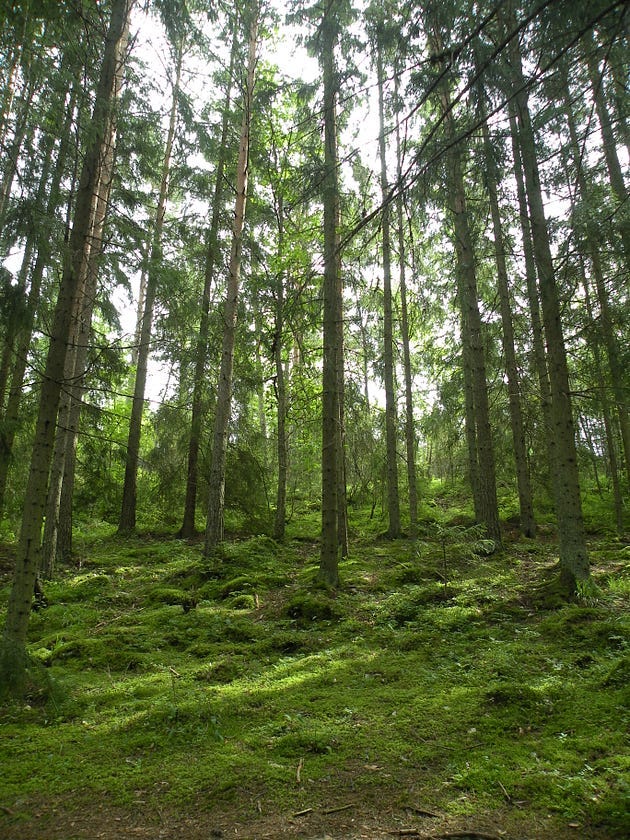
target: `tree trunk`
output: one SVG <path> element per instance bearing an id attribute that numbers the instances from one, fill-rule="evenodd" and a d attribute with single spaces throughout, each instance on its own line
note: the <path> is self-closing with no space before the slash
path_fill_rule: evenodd
<path id="1" fill-rule="evenodd" d="M 591 30 L 584 39 L 586 55 L 589 76 L 593 97 L 602 135 L 604 155 L 609 176 L 610 184 L 614 194 L 618 201 L 620 210 L 617 216 L 619 220 L 620 230 L 626 262 L 626 269 L 630 268 L 630 217 L 627 210 L 628 195 L 617 151 L 617 147 L 603 87 L 603 78 L 600 72 L 595 50 L 596 46 Z"/>
<path id="2" fill-rule="evenodd" d="M 388 526 L 388 537 L 393 539 L 401 536 L 398 479 L 397 438 L 397 409 L 394 376 L 394 354 L 391 267 L 390 205 L 387 199 L 389 188 L 387 172 L 385 130 L 385 112 L 383 82 L 383 62 L 380 41 L 377 34 L 377 77 L 379 112 L 379 140 L 381 195 L 383 207 L 381 216 L 383 279 L 383 351 L 385 402 L 387 498 Z"/>
<path id="3" fill-rule="evenodd" d="M 403 352 L 403 361 L 405 388 L 405 436 L 410 525 L 410 535 L 412 539 L 416 538 L 418 527 L 418 493 L 417 486 L 415 428 L 413 410 L 413 396 L 407 296 L 406 265 L 406 253 L 404 227 L 403 198 L 402 190 L 398 190 L 396 199 L 397 217 L 399 276 L 401 319 L 400 327 Z M 402 156 L 400 136 L 400 122 L 396 119 L 396 137 L 397 175 L 398 181 L 402 182 Z M 398 100 L 398 75 L 395 75 L 395 96 Z"/>
<path id="4" fill-rule="evenodd" d="M 250 135 L 257 56 L 258 8 L 255 8 L 250 26 L 247 72 L 243 103 L 243 114 L 236 177 L 236 195 L 227 288 L 223 314 L 224 322 L 221 363 L 217 388 L 216 410 L 214 423 L 212 456 L 209 477 L 209 492 L 204 554 L 208 558 L 216 546 L 223 540 L 224 528 L 224 500 L 228 431 L 231 409 L 233 366 L 243 233 L 248 187 Z"/>
<path id="5" fill-rule="evenodd" d="M 201 303 L 201 311 L 196 346 L 191 417 L 191 427 L 188 450 L 187 477 L 183 521 L 180 533 L 181 538 L 191 538 L 195 533 L 195 522 L 199 466 L 199 458 L 204 410 L 203 405 L 203 395 L 207 372 L 206 369 L 208 350 L 210 302 L 219 247 L 218 238 L 224 191 L 224 175 L 228 154 L 228 140 L 233 77 L 238 49 L 238 15 L 234 12 L 232 43 L 228 76 L 228 84 L 223 111 L 220 142 L 210 224 L 207 235 L 204 281 Z"/>
<path id="6" fill-rule="evenodd" d="M 614 510 L 617 533 L 622 536 L 624 532 L 624 506 L 619 475 L 619 467 L 617 458 L 615 437 L 608 395 L 604 364 L 602 363 L 599 337 L 596 333 L 591 342 L 597 380 L 601 385 L 600 401 L 606 440 L 606 448 L 610 470 L 610 475 L 613 487 Z M 588 316 L 591 323 L 595 324 L 592 302 L 584 264 L 584 259 L 580 257 L 585 302 Z"/>
<path id="7" fill-rule="evenodd" d="M 599 246 L 600 236 L 596 222 L 587 217 L 586 226 L 586 243 L 591 262 L 592 272 L 600 310 L 599 322 L 610 371 L 610 379 L 619 421 L 627 478 L 630 487 L 630 420 L 626 403 L 626 396 L 628 392 L 628 379 L 627 372 L 621 360 L 622 356 L 614 330 L 608 292 L 606 287 Z M 586 203 L 589 199 L 589 190 L 584 173 L 577 130 L 568 87 L 568 79 L 565 73 L 563 77 L 564 89 L 564 103 L 570 137 L 570 147 L 577 174 L 577 182 L 581 198 Z"/>
<path id="8" fill-rule="evenodd" d="M 66 118 L 60 134 L 61 138 L 54 170 L 48 189 L 48 199 L 37 232 L 37 255 L 31 273 L 27 309 L 27 319 L 16 339 L 16 350 L 7 405 L 4 415 L 4 433 L 0 450 L 0 515 L 3 510 L 13 445 L 19 422 L 24 379 L 35 320 L 35 315 L 38 309 L 42 282 L 45 268 L 49 264 L 52 248 L 52 221 L 59 202 L 60 187 L 70 148 L 70 135 L 76 103 L 76 86 L 74 86 L 66 113 Z"/>
<path id="9" fill-rule="evenodd" d="M 485 92 L 480 85 L 479 94 L 479 102 L 485 158 L 485 173 L 492 220 L 496 268 L 502 327 L 503 348 L 508 389 L 508 399 L 519 501 L 521 533 L 527 537 L 534 537 L 536 530 L 534 515 L 532 493 L 521 403 L 521 388 L 516 356 L 508 275 L 505 252 L 504 235 L 497 188 L 499 176 L 494 158 L 494 154 L 485 112 Z"/>
<path id="10" fill-rule="evenodd" d="M 543 437 L 545 442 L 547 463 L 550 471 L 551 485 L 555 479 L 555 471 L 552 466 L 554 454 L 551 439 L 552 420 L 551 415 L 551 397 L 537 283 L 536 269 L 522 163 L 518 137 L 515 103 L 510 102 L 508 107 L 509 111 L 510 134 L 519 211 L 519 215 L 525 272 L 526 290 L 531 323 L 533 358 L 535 371 L 538 379 L 543 427 Z"/>
<path id="11" fill-rule="evenodd" d="M 179 90 L 182 66 L 183 40 L 179 41 L 177 48 L 175 76 L 173 86 L 168 128 L 163 159 L 159 195 L 148 263 L 145 302 L 140 340 L 138 350 L 134 390 L 127 446 L 125 472 L 121 510 L 118 529 L 120 533 L 130 533 L 135 530 L 137 509 L 137 479 L 146 382 L 151 340 L 153 314 L 162 259 L 162 234 L 168 196 L 171 157 L 176 128 Z"/>
<path id="12" fill-rule="evenodd" d="M 277 448 L 278 470 L 276 498 L 276 509 L 274 527 L 274 539 L 283 540 L 285 535 L 288 465 L 288 442 L 286 425 L 287 413 L 287 396 L 285 370 L 283 358 L 284 310 L 285 299 L 284 289 L 285 275 L 283 269 L 279 268 L 276 283 L 273 354 L 275 367 L 275 385 L 277 408 Z M 279 266 L 283 266 L 284 244 L 284 212 L 283 195 L 280 190 L 276 199 L 276 214 L 278 227 L 277 253 Z"/>
<path id="13" fill-rule="evenodd" d="M 324 217 L 323 345 L 322 396 L 322 527 L 319 578 L 326 586 L 336 587 L 339 581 L 338 568 L 338 556 L 339 538 L 338 529 L 340 437 L 338 426 L 340 417 L 338 376 L 339 332 L 337 321 L 339 316 L 338 294 L 339 286 L 338 232 L 337 227 L 339 198 L 336 111 L 337 81 L 334 52 L 337 35 L 337 26 L 331 11 L 321 22 L 321 61 L 324 90 L 324 174 L 322 186 Z"/>
<path id="14" fill-rule="evenodd" d="M 528 104 L 528 97 L 523 81 L 518 44 L 513 44 L 511 57 L 515 86 L 518 92 L 515 98 L 520 145 L 525 181 L 544 326 L 551 397 L 551 416 L 552 426 L 550 440 L 553 450 L 551 469 L 555 476 L 554 487 L 560 546 L 560 584 L 569 595 L 576 591 L 578 583 L 587 580 L 590 574 L 582 513 L 577 457 L 567 361 L 561 317 L 560 301 L 551 252 L 542 196 L 535 145 Z"/>
<path id="15" fill-rule="evenodd" d="M 32 73 L 27 80 L 23 99 L 20 103 L 20 111 L 16 118 L 16 125 L 10 146 L 3 154 L 4 167 L 0 181 L 0 231 L 4 226 L 5 217 L 14 180 L 17 173 L 22 151 L 27 133 L 34 129 L 30 121 L 32 102 L 40 80 Z"/>
<path id="16" fill-rule="evenodd" d="M 94 216 L 84 259 L 86 275 L 84 292 L 78 304 L 71 346 L 66 359 L 66 386 L 60 403 L 53 460 L 49 483 L 47 505 L 42 546 L 41 570 L 44 577 L 52 579 L 57 560 L 70 561 L 72 550 L 72 496 L 77 445 L 92 318 L 97 292 L 98 266 L 102 252 L 103 236 L 113 176 L 116 138 L 115 114 L 111 120 L 110 135 L 104 154 L 94 209 Z M 112 95 L 117 100 L 122 79 L 118 73 Z"/>
<path id="17" fill-rule="evenodd" d="M 16 554 L 16 564 L 2 643 L 0 663 L 0 683 L 7 692 L 19 695 L 23 690 L 26 668 L 26 642 L 31 603 L 41 550 L 41 536 L 54 434 L 65 361 L 72 330 L 72 313 L 81 294 L 80 278 L 86 274 L 83 268 L 86 241 L 90 234 L 93 206 L 106 144 L 110 135 L 109 128 L 113 106 L 113 93 L 116 87 L 115 80 L 122 67 L 127 40 L 130 10 L 133 0 L 114 0 L 89 132 L 89 141 L 84 158 L 67 258 L 64 267 L 55 312 L 41 391 L 21 528 Z"/>
<path id="18" fill-rule="evenodd" d="M 447 157 L 447 188 L 453 221 L 458 280 L 458 299 L 461 315 L 463 370 L 465 383 L 466 425 L 473 496 L 477 521 L 485 525 L 488 537 L 500 545 L 502 541 L 496 491 L 496 474 L 489 408 L 482 323 L 479 308 L 475 261 L 469 224 L 462 163 L 461 144 L 456 142 L 448 88 L 444 79 L 438 89 L 448 135 L 451 141 Z"/>

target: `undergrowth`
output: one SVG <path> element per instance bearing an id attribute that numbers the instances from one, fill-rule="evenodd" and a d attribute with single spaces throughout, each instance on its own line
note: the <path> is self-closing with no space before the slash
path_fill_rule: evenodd
<path id="1" fill-rule="evenodd" d="M 77 564 L 45 587 L 49 606 L 31 616 L 29 655 L 53 688 L 1 708 L 0 800 L 11 820 L 20 820 L 37 797 L 60 796 L 79 807 L 94 794 L 107 794 L 115 805 L 132 807 L 136 801 L 169 803 L 174 807 L 232 802 L 252 808 L 262 800 L 279 808 L 298 809 L 326 801 L 332 790 L 384 791 L 392 804 L 407 805 L 422 791 L 422 802 L 452 815 L 508 807 L 524 815 L 552 813 L 567 821 L 604 828 L 610 837 L 625 836 L 628 792 L 627 712 L 630 657 L 627 647 L 629 568 L 625 551 L 604 537 L 592 547 L 596 587 L 589 597 L 554 610 L 543 610 L 532 595 L 534 584 L 555 561 L 550 545 L 516 540 L 501 554 L 489 554 L 481 543 L 466 551 L 456 539 L 427 528 L 418 541 L 356 540 L 351 557 L 341 564 L 342 586 L 334 596 L 314 586 L 318 560 L 316 544 L 298 538 L 281 545 L 264 536 L 227 543 L 209 565 L 197 544 L 145 536 L 122 539 L 100 528 L 82 537 Z M 6 581 L 0 596 L 5 607 L 9 589 Z"/>

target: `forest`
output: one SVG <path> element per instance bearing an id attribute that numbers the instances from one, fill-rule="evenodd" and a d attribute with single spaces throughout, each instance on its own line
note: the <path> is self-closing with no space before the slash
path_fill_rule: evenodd
<path id="1" fill-rule="evenodd" d="M 173 837 L 320 838 L 610 838 L 627 836 L 630 795 L 628 732 L 630 545 L 630 179 L 630 7 L 621 0 L 244 0 L 0 0 L 0 732 L 0 836 L 15 838 Z"/>

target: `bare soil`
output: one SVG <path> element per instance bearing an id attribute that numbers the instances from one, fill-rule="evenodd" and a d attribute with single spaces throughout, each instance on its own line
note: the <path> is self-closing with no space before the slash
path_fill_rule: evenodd
<path id="1" fill-rule="evenodd" d="M 378 790 L 372 791 L 373 801 L 366 803 L 364 795 L 350 794 L 337 801 L 332 791 L 330 805 L 292 813 L 271 811 L 259 800 L 246 796 L 237 804 L 211 807 L 210 803 L 201 801 L 183 813 L 138 802 L 134 808 L 111 807 L 106 797 L 83 802 L 56 800 L 23 800 L 14 810 L 4 809 L 0 812 L 0 839 L 5 840 L 78 840 L 82 838 L 112 840 L 128 838 L 152 838 L 168 840 L 228 840 L 233 837 L 251 840 L 280 840 L 286 838 L 305 840 L 391 840 L 395 838 L 416 838 L 420 840 L 611 840 L 612 836 L 594 826 L 565 822 L 552 815 L 536 815 L 509 805 L 498 811 L 466 817 L 448 817 L 420 804 L 403 808 L 390 807 L 391 789 L 384 788 L 381 803 Z"/>

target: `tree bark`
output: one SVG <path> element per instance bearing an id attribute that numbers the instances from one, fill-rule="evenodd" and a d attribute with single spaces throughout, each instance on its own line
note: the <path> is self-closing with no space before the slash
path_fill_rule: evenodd
<path id="1" fill-rule="evenodd" d="M 550 441 L 552 425 L 550 388 L 537 283 L 536 265 L 534 257 L 532 238 L 519 142 L 515 105 L 511 101 L 508 107 L 509 111 L 510 133 L 513 159 L 514 175 L 516 183 L 525 273 L 526 291 L 531 322 L 532 346 L 534 366 L 538 380 L 543 428 L 543 434 L 546 450 L 546 457 L 552 484 L 555 479 L 555 471 L 552 466 L 554 454 Z"/>
<path id="2" fill-rule="evenodd" d="M 619 422 L 628 484 L 630 487 L 630 420 L 626 403 L 626 396 L 628 392 L 628 378 L 627 373 L 621 361 L 622 356 L 613 325 L 613 319 L 602 264 L 599 245 L 600 237 L 596 222 L 587 217 L 585 233 L 587 248 L 591 263 L 593 277 L 600 310 L 600 326 L 610 372 L 610 380 Z M 577 182 L 581 198 L 586 203 L 589 199 L 589 190 L 583 168 L 577 129 L 568 87 L 568 78 L 565 72 L 563 76 L 564 96 L 564 107 L 570 138 L 570 147 L 577 174 Z"/>
<path id="3" fill-rule="evenodd" d="M 626 268 L 630 268 L 630 215 L 627 209 L 628 195 L 617 151 L 617 147 L 603 87 L 603 81 L 596 55 L 596 47 L 591 30 L 584 38 L 587 65 L 590 83 L 603 141 L 603 150 L 612 190 L 619 204 L 618 220 L 621 237 L 625 256 Z"/>
<path id="4" fill-rule="evenodd" d="M 236 195 L 227 288 L 223 314 L 224 322 L 221 362 L 217 390 L 216 412 L 214 421 L 212 457 L 209 476 L 209 492 L 204 554 L 209 557 L 217 545 L 224 539 L 224 502 L 228 431 L 231 409 L 234 353 L 241 259 L 248 184 L 250 136 L 257 56 L 258 8 L 255 8 L 250 26 L 248 58 L 243 104 L 243 114 L 236 177 Z"/>
<path id="5" fill-rule="evenodd" d="M 324 18 L 320 27 L 321 43 L 320 63 L 322 68 L 324 91 L 324 176 L 322 184 L 324 217 L 323 344 L 322 397 L 322 527 L 319 578 L 326 586 L 336 587 L 339 581 L 338 564 L 339 535 L 338 530 L 340 436 L 339 431 L 339 390 L 338 379 L 339 331 L 337 321 L 339 316 L 338 293 L 339 287 L 338 232 L 337 227 L 339 198 L 336 111 L 337 83 L 334 51 L 337 38 L 337 25 L 330 12 Z"/>
<path id="6" fill-rule="evenodd" d="M 224 176 L 228 153 L 228 139 L 232 90 L 232 82 L 238 49 L 238 16 L 235 11 L 234 17 L 227 90 L 223 109 L 220 142 L 210 224 L 207 235 L 204 281 L 201 303 L 201 311 L 196 346 L 191 417 L 191 427 L 188 450 L 186 491 L 182 526 L 180 532 L 181 538 L 191 538 L 195 533 L 195 523 L 199 469 L 199 458 L 204 410 L 203 399 L 208 349 L 210 304 L 219 247 L 218 238 L 224 191 Z"/>
<path id="7" fill-rule="evenodd" d="M 587 580 L 590 573 L 582 513 L 577 456 L 567 360 L 561 316 L 560 301 L 551 252 L 542 196 L 534 136 L 529 110 L 527 92 L 524 85 L 518 45 L 513 42 L 510 56 L 513 79 L 518 92 L 515 98 L 518 126 L 518 134 L 526 188 L 546 343 L 551 399 L 551 418 L 552 426 L 550 440 L 553 450 L 551 469 L 555 476 L 554 484 L 556 513 L 558 521 L 561 587 L 570 595 L 576 592 L 578 584 Z"/>
<path id="8" fill-rule="evenodd" d="M 517 364 L 507 266 L 505 252 L 505 241 L 498 195 L 499 176 L 496 164 L 486 116 L 484 88 L 480 85 L 479 94 L 479 102 L 485 158 L 485 174 L 493 228 L 494 247 L 502 327 L 503 349 L 508 390 L 508 401 L 511 425 L 520 512 L 520 530 L 524 536 L 534 537 L 536 532 L 532 493 L 521 403 L 521 387 Z"/>
<path id="9" fill-rule="evenodd" d="M 482 323 L 479 308 L 475 260 L 468 217 L 462 161 L 461 144 L 456 142 L 449 92 L 446 78 L 440 82 L 438 90 L 448 135 L 451 141 L 447 155 L 447 189 L 453 221 L 458 283 L 458 300 L 461 317 L 463 370 L 465 387 L 466 425 L 472 488 L 476 519 L 485 526 L 488 537 L 500 545 L 502 540 L 496 490 L 496 473 L 490 417 Z"/>
<path id="10" fill-rule="evenodd" d="M 53 460 L 49 484 L 42 548 L 41 571 L 45 578 L 52 579 L 58 560 L 69 561 L 72 553 L 72 499 L 77 445 L 92 318 L 97 292 L 98 266 L 102 252 L 103 236 L 113 178 L 116 136 L 115 114 L 111 121 L 110 136 L 105 148 L 90 235 L 86 243 L 84 292 L 79 303 L 75 318 L 72 342 L 67 355 L 65 385 L 60 403 Z M 118 73 L 112 95 L 117 100 L 123 77 Z"/>
<path id="11" fill-rule="evenodd" d="M 53 174 L 48 189 L 48 197 L 37 233 L 37 255 L 31 272 L 27 308 L 27 319 L 16 339 L 16 347 L 15 358 L 6 410 L 4 414 L 4 432 L 0 449 L 0 515 L 4 508 L 4 504 L 11 458 L 15 437 L 19 424 L 24 379 L 35 321 L 35 317 L 39 303 L 44 271 L 49 262 L 52 250 L 53 240 L 52 221 L 59 202 L 61 181 L 65 170 L 71 143 L 70 135 L 76 103 L 76 85 L 72 91 L 63 126 L 60 133 L 60 140 Z"/>
<path id="12" fill-rule="evenodd" d="M 416 452 L 415 429 L 413 409 L 413 397 L 409 323 L 407 302 L 406 249 L 404 228 L 403 195 L 400 189 L 396 198 L 398 245 L 399 277 L 401 317 L 400 329 L 403 352 L 403 361 L 405 388 L 405 436 L 410 525 L 410 535 L 412 539 L 416 538 L 418 529 L 418 497 L 416 467 Z M 399 121 L 397 119 L 396 129 L 397 180 L 402 182 L 402 156 Z M 398 73 L 395 77 L 395 96 L 398 101 Z"/>
<path id="13" fill-rule="evenodd" d="M 388 525 L 387 536 L 393 540 L 401 535 L 398 478 L 397 437 L 397 408 L 394 377 L 394 354 L 391 267 L 391 242 L 390 205 L 387 198 L 389 191 L 386 156 L 385 125 L 385 110 L 383 84 L 383 61 L 380 40 L 377 33 L 377 78 L 379 113 L 379 143 L 381 192 L 383 207 L 381 218 L 383 278 L 383 351 L 385 402 L 387 499 Z"/>
<path id="14" fill-rule="evenodd" d="M 100 175 L 104 149 L 108 139 L 116 77 L 121 70 L 127 40 L 130 10 L 133 0 L 114 0 L 89 133 L 89 141 L 84 158 L 68 252 L 61 280 L 40 396 L 38 415 L 28 478 L 21 529 L 16 554 L 16 565 L 9 601 L 0 657 L 1 683 L 8 692 L 19 695 L 23 689 L 26 667 L 26 642 L 31 603 L 41 550 L 41 536 L 54 434 L 67 350 L 71 338 L 72 313 L 81 294 L 80 278 L 85 275 L 83 268 L 86 241 L 90 233 L 93 203 Z"/>
<path id="15" fill-rule="evenodd" d="M 138 349 L 134 389 L 126 454 L 126 460 L 121 509 L 118 529 L 120 533 L 130 533 L 135 530 L 137 509 L 137 479 L 146 383 L 151 341 L 153 313 L 157 292 L 162 254 L 162 236 L 168 196 L 171 159 L 177 120 L 178 100 L 182 66 L 183 40 L 177 46 L 176 64 L 168 126 L 162 168 L 158 201 L 148 262 L 146 292 L 140 339 Z"/>
<path id="16" fill-rule="evenodd" d="M 287 489 L 288 471 L 288 443 L 286 423 L 287 417 L 287 395 L 285 369 L 283 358 L 284 313 L 285 298 L 283 261 L 284 249 L 284 208 L 282 191 L 276 196 L 276 213 L 278 229 L 277 249 L 279 270 L 276 282 L 276 294 L 274 320 L 274 342 L 273 351 L 275 370 L 275 385 L 277 409 L 277 448 L 278 470 L 276 498 L 276 509 L 274 525 L 274 539 L 283 540 L 285 535 Z"/>

